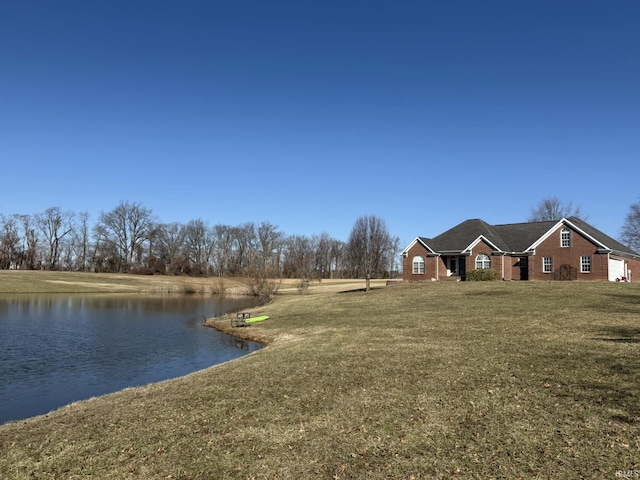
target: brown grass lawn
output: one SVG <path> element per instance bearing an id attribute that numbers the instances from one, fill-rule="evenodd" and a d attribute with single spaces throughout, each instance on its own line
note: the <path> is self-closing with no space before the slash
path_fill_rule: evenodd
<path id="1" fill-rule="evenodd" d="M 0 270 L 0 294 L 45 293 L 126 293 L 161 294 L 212 294 L 219 293 L 244 294 L 247 290 L 246 282 L 241 279 L 232 279 L 165 276 L 114 274 L 101 274 L 77 272 L 17 271 Z"/>
<path id="2" fill-rule="evenodd" d="M 7 479 L 118 479 L 319 478 L 352 479 L 371 478 L 611 478 L 640 474 L 640 284 L 516 282 L 404 284 L 370 291 L 339 291 L 327 281 L 327 291 L 317 284 L 309 295 L 283 294 L 254 313 L 270 315 L 266 322 L 235 331 L 267 339 L 269 347 L 237 360 L 184 377 L 73 404 L 46 416 L 0 426 L 0 478 Z M 215 319 L 221 329 L 229 323 L 227 319 Z"/>

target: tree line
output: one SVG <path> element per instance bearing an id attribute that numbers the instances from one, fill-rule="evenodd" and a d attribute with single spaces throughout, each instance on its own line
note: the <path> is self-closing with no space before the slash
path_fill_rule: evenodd
<path id="1" fill-rule="evenodd" d="M 93 226 L 87 212 L 75 213 L 52 207 L 34 215 L 14 214 L 0 214 L 0 269 L 55 270 L 232 277 L 321 279 L 336 278 L 368 278 L 397 275 L 396 259 L 399 246 L 398 238 L 390 235 L 383 220 L 374 216 L 363 216 L 357 220 L 347 242 L 334 239 L 326 232 L 310 236 L 297 234 L 287 235 L 269 222 L 249 222 L 238 225 L 209 224 L 201 219 L 190 220 L 186 223 L 161 223 L 150 210 L 140 203 L 123 201 L 112 210 L 100 214 Z"/>

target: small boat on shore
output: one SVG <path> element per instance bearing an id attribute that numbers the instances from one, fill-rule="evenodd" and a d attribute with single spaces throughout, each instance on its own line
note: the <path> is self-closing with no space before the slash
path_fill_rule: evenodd
<path id="1" fill-rule="evenodd" d="M 263 315 L 265 316 L 252 317 L 245 319 L 245 322 L 248 323 L 255 323 L 263 321 L 269 319 L 269 316 Z"/>

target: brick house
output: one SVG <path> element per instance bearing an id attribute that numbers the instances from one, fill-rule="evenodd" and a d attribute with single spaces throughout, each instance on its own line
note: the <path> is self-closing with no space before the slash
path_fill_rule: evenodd
<path id="1" fill-rule="evenodd" d="M 640 255 L 611 237 L 576 217 L 562 218 L 563 220 L 499 225 L 490 225 L 479 219 L 467 220 L 433 238 L 418 237 L 402 251 L 404 281 L 442 280 L 452 277 L 464 280 L 467 271 L 474 269 L 494 269 L 499 280 L 581 280 L 608 281 L 631 280 L 634 274 L 640 279 Z"/>

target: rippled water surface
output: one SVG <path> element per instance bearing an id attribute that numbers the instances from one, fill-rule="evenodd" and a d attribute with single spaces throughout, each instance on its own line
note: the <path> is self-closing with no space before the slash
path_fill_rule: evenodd
<path id="1" fill-rule="evenodd" d="M 159 297 L 122 296 L 0 296 L 0 423 L 42 414 L 74 401 L 183 375 L 236 358 L 260 348 L 258 344 L 236 340 L 203 325 L 204 318 L 249 307 L 254 300 L 245 298 Z"/>

